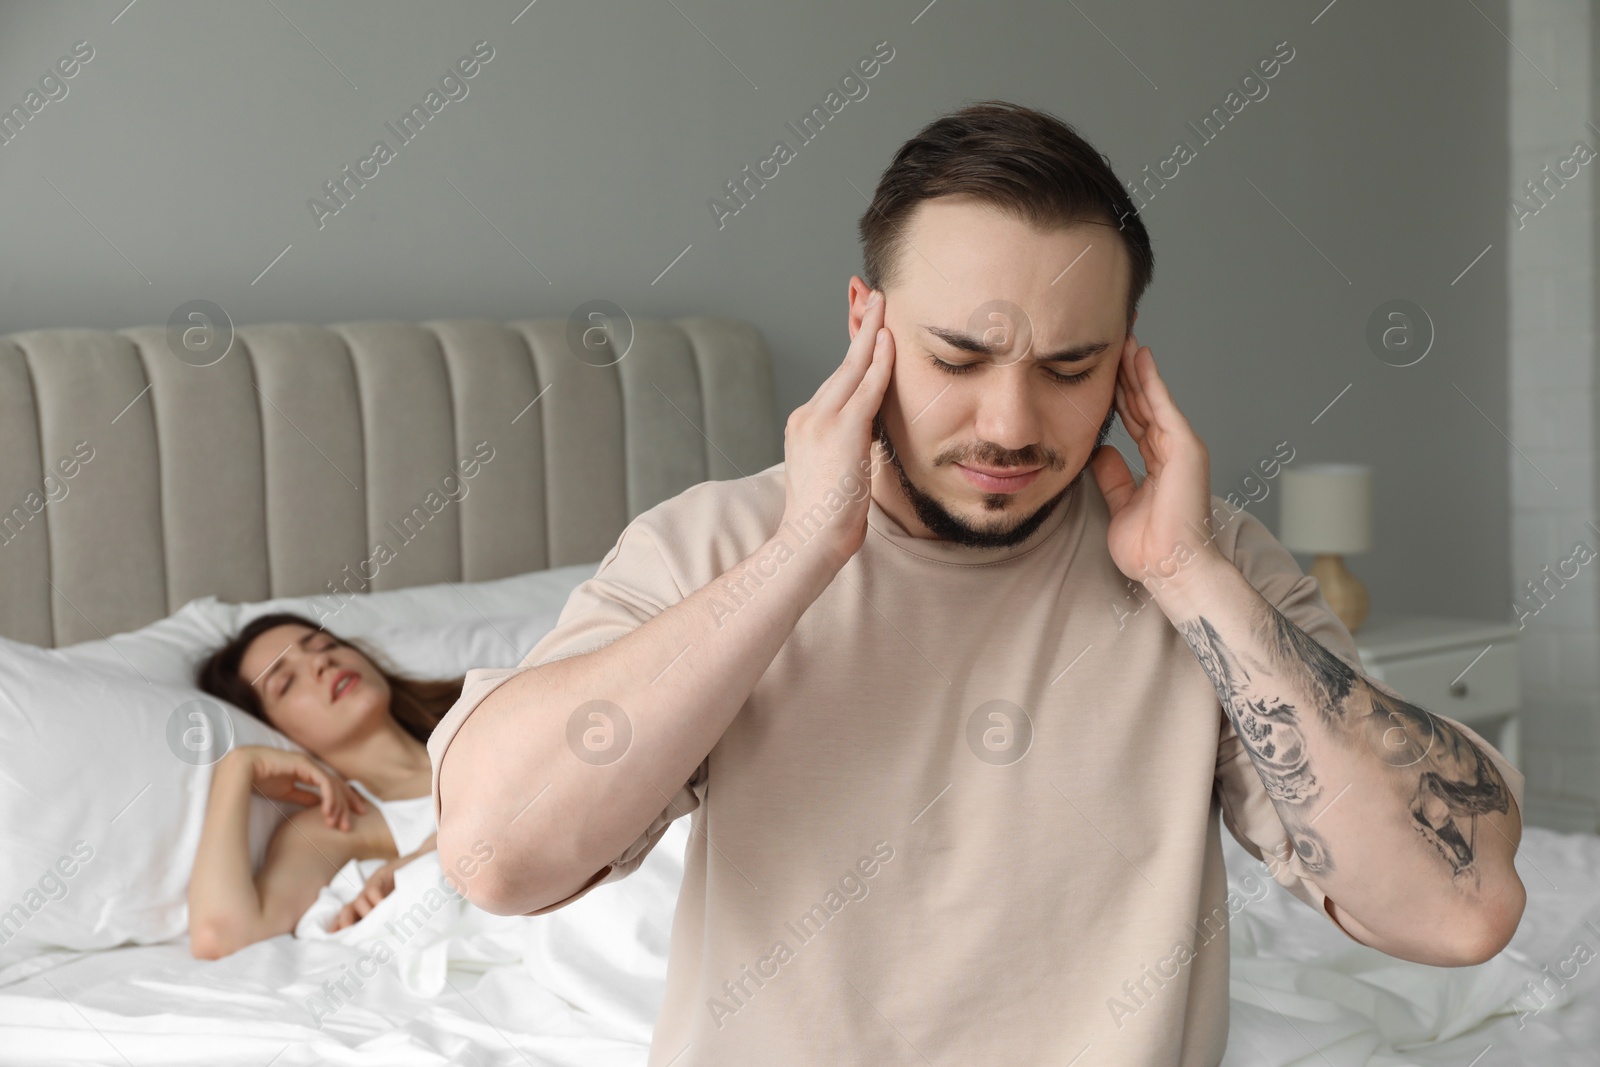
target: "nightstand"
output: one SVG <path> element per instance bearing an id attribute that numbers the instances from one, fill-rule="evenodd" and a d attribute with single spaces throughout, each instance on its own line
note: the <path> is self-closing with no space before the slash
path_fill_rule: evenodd
<path id="1" fill-rule="evenodd" d="M 1518 642 L 1519 628 L 1513 623 L 1494 623 L 1477 620 L 1434 617 L 1371 617 L 1354 636 L 1365 671 L 1397 691 L 1410 702 L 1471 727 L 1520 770 L 1520 683 Z"/>

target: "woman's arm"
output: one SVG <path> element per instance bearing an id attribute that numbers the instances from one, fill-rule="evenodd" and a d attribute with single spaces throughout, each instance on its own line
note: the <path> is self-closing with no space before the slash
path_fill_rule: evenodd
<path id="1" fill-rule="evenodd" d="M 431 835 L 411 853 L 388 862 L 370 877 L 359 894 L 342 908 L 326 928 L 327 932 L 336 932 L 361 920 L 383 899 L 393 892 L 395 871 L 436 848 L 436 833 Z"/>
<path id="2" fill-rule="evenodd" d="M 191 953 L 198 958 L 216 959 L 254 942 L 291 930 L 320 890 L 349 859 L 368 856 L 375 847 L 366 834 L 354 831 L 345 805 L 362 803 L 345 785 L 302 754 L 244 746 L 229 753 L 216 767 L 189 890 L 189 924 Z M 274 834 L 258 877 L 252 870 L 248 833 L 251 790 L 260 779 L 264 795 L 299 803 L 316 802 L 319 806 L 295 812 Z M 316 783 L 322 791 L 321 798 L 300 786 L 301 781 Z"/>

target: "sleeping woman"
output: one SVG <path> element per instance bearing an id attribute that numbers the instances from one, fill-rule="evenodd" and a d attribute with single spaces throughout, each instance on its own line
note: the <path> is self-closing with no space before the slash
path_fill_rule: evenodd
<path id="1" fill-rule="evenodd" d="M 384 670 L 360 649 L 302 616 L 277 612 L 253 620 L 200 666 L 199 687 L 275 727 L 333 769 L 334 774 L 304 753 L 254 745 L 234 746 L 215 768 L 188 897 L 191 954 L 215 960 L 254 942 L 291 931 L 349 859 L 387 860 L 327 927 L 330 933 L 357 922 L 394 889 L 394 871 L 436 846 L 427 737 L 459 696 L 464 680 L 414 680 Z M 248 833 L 251 792 L 273 801 L 310 805 L 290 814 L 272 836 L 259 872 L 253 872 Z"/>

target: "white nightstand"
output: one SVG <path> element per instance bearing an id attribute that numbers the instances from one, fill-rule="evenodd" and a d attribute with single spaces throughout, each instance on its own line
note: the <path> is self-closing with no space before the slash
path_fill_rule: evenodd
<path id="1" fill-rule="evenodd" d="M 1372 617 L 1353 635 L 1366 671 L 1418 706 L 1470 726 L 1520 770 L 1520 679 L 1516 624 L 1433 617 Z"/>

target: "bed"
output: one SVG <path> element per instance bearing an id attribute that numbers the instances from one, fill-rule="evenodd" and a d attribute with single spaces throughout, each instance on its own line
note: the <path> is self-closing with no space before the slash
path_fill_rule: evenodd
<path id="1" fill-rule="evenodd" d="M 636 321 L 617 315 L 559 321 L 227 325 L 111 330 L 46 330 L 0 338 L 0 708 L 11 742 L 0 770 L 0 811 L 11 823 L 0 864 L 0 1060 L 3 1064 L 432 1064 L 643 1065 L 664 985 L 671 920 L 691 819 L 680 819 L 637 872 L 547 916 L 491 916 L 444 892 L 436 859 L 402 867 L 393 893 L 362 921 L 332 936 L 314 928 L 359 886 L 360 868 L 337 876 L 297 930 L 212 962 L 193 959 L 182 932 L 185 833 L 152 831 L 139 814 L 154 809 L 190 822 L 205 796 L 207 766 L 172 740 L 196 653 L 255 613 L 287 607 L 318 615 L 420 674 L 517 663 L 635 515 L 701 480 L 749 476 L 783 459 L 770 356 L 754 326 L 718 316 Z M 1508 950 L 1479 968 L 1431 969 L 1354 945 L 1269 878 L 1229 835 L 1223 837 L 1232 893 L 1230 1065 L 1593 1064 L 1599 1035 L 1600 838 L 1527 828 L 1517 862 L 1530 896 L 1524 922 Z M 275 814 L 265 809 L 251 827 L 256 854 Z M 137 879 L 114 875 L 153 853 L 156 863 Z M 55 759 L 57 791 L 29 790 Z M 67 855 L 81 828 L 91 861 Z M 378 561 L 378 539 L 398 548 Z M 158 773 L 137 766 L 148 749 Z"/>

